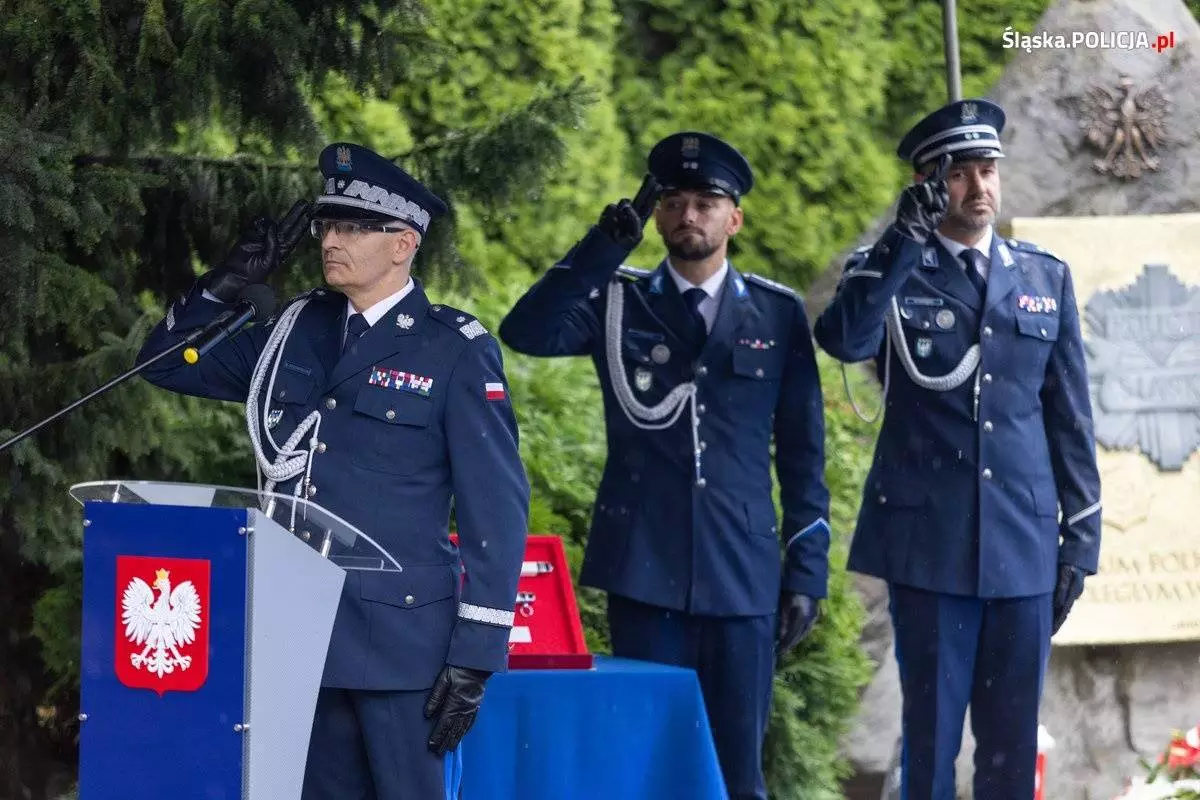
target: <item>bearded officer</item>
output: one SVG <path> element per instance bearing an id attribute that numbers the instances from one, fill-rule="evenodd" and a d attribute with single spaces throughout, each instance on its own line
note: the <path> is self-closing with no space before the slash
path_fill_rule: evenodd
<path id="1" fill-rule="evenodd" d="M 740 202 L 754 184 L 750 166 L 737 150 L 714 136 L 686 131 L 667 137 L 653 148 L 647 165 L 663 194 L 653 216 L 670 255 L 652 273 L 621 265 L 641 239 L 645 219 L 628 199 L 608 207 L 586 236 L 520 299 L 500 327 L 500 338 L 516 351 L 539 356 L 590 355 L 602 384 L 609 454 L 595 504 L 581 583 L 608 591 L 608 614 L 614 655 L 695 668 L 698 673 L 725 781 L 734 798 L 767 798 L 761 758 L 776 656 L 802 640 L 813 624 L 827 584 L 828 494 L 823 479 L 823 405 L 812 340 L 801 301 L 790 289 L 757 276 L 740 274 L 727 259 L 728 242 L 744 224 Z M 770 445 L 774 438 L 784 513 L 780 527 L 772 497 Z"/>
<path id="2" fill-rule="evenodd" d="M 315 203 L 311 231 L 320 242 L 325 278 L 332 290 L 317 289 L 296 299 L 272 325 L 252 327 L 215 348 L 195 365 L 166 361 L 144 373 L 155 384 L 184 394 L 246 402 L 254 370 L 274 327 L 294 326 L 281 349 L 269 407 L 256 438 L 283 442 L 297 432 L 302 468 L 276 488 L 282 494 L 304 493 L 373 538 L 401 564 L 403 571 L 348 571 L 325 666 L 311 737 L 303 800 L 446 798 L 459 796 L 459 742 L 474 720 L 489 675 L 504 670 L 526 532 L 529 489 L 518 453 L 518 433 L 496 340 L 470 314 L 429 300 L 410 268 L 431 220 L 446 211 L 445 203 L 392 162 L 358 145 L 338 143 L 323 150 L 318 163 L 327 183 Z M 151 333 L 139 360 L 162 350 L 221 313 L 245 285 L 264 282 L 309 226 L 302 214 L 293 213 L 279 225 L 260 220 L 220 267 L 206 274 Z M 461 552 L 448 539 L 448 521 L 453 497 Z M 465 564 L 466 581 L 460 582 L 456 564 Z M 298 433 L 317 414 L 318 425 Z"/>
<path id="3" fill-rule="evenodd" d="M 978 800 L 1009 800 L 1034 796 L 1038 709 L 1050 641 L 1082 590 L 1084 577 L 1097 570 L 1101 526 L 1100 493 L 1085 357 L 1070 268 L 1035 244 L 999 238 L 993 226 L 1000 209 L 1001 108 L 983 99 L 955 102 L 925 117 L 900 142 L 899 157 L 912 162 L 918 181 L 902 192 L 895 221 L 875 244 L 848 260 L 836 297 L 818 319 L 814 332 L 821 347 L 845 363 L 874 359 L 886 392 L 886 409 L 850 554 L 849 568 L 887 580 L 903 694 L 903 795 L 911 800 L 954 800 L 954 764 L 969 703 L 976 743 L 973 796 Z"/>

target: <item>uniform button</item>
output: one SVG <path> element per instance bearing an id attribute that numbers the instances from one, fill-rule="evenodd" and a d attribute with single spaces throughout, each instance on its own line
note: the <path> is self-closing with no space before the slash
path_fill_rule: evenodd
<path id="1" fill-rule="evenodd" d="M 699 414 L 701 414 L 705 413 L 706 408 L 704 404 L 699 404 L 697 410 Z"/>
<path id="2" fill-rule="evenodd" d="M 707 445 L 706 441 L 701 441 L 700 444 L 700 449 L 701 451 L 705 451 L 707 447 Z"/>
<path id="3" fill-rule="evenodd" d="M 1040 333 L 1044 338 L 1047 334 L 1047 330 L 1043 327 L 1044 328 L 1040 328 Z"/>
<path id="4" fill-rule="evenodd" d="M 405 604 L 410 605 L 415 602 L 415 599 L 413 595 L 407 595 L 405 598 Z"/>
<path id="5" fill-rule="evenodd" d="M 887 500 L 886 496 L 882 495 L 881 494 L 878 498 L 878 502 L 881 504 L 886 504 Z"/>
<path id="6" fill-rule="evenodd" d="M 317 487 L 314 485 L 309 485 L 307 491 L 309 497 L 315 496 L 317 492 Z"/>
<path id="7" fill-rule="evenodd" d="M 317 448 L 317 453 L 325 453 L 327 449 L 327 445 L 323 442 L 319 442 Z"/>
<path id="8" fill-rule="evenodd" d="M 989 326 L 985 326 L 983 330 L 984 335 L 987 336 L 991 336 L 992 334 L 992 328 Z"/>
<path id="9" fill-rule="evenodd" d="M 395 410 L 389 409 L 385 415 L 388 420 L 394 420 L 396 415 Z"/>
<path id="10" fill-rule="evenodd" d="M 696 481 L 696 486 L 703 489 L 706 485 L 706 479 L 702 477 Z"/>
<path id="11" fill-rule="evenodd" d="M 755 371 L 755 375 L 760 378 L 763 377 L 764 373 L 763 369 L 758 367 Z"/>
<path id="12" fill-rule="evenodd" d="M 701 365 L 696 368 L 696 375 L 700 377 L 704 377 L 708 371 L 706 366 Z"/>
<path id="13" fill-rule="evenodd" d="M 982 477 L 986 480 L 990 480 L 992 477 L 992 472 L 989 468 L 985 468 L 982 473 Z"/>
<path id="14" fill-rule="evenodd" d="M 433 305 L 431 308 L 432 311 L 437 312 L 441 310 L 441 305 Z"/>
<path id="15" fill-rule="evenodd" d="M 984 382 L 990 384 L 992 381 L 992 375 L 989 373 L 984 373 L 983 378 Z"/>
<path id="16" fill-rule="evenodd" d="M 983 428 L 985 432 L 991 432 L 993 429 L 993 424 L 989 421 L 985 421 Z"/>
<path id="17" fill-rule="evenodd" d="M 285 389 L 280 389 L 278 393 L 278 399 L 282 399 L 286 398 L 287 394 L 287 390 Z"/>
<path id="18" fill-rule="evenodd" d="M 927 320 L 922 322 L 922 326 L 925 330 L 926 329 L 930 328 L 930 322 Z"/>
<path id="19" fill-rule="evenodd" d="M 335 409 L 337 404 L 336 399 L 331 397 L 326 399 L 325 404 L 327 409 L 331 410 Z"/>

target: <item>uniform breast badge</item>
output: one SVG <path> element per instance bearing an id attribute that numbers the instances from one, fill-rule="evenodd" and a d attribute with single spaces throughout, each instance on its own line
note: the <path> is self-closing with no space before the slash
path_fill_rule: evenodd
<path id="1" fill-rule="evenodd" d="M 397 318 L 396 322 L 397 326 L 403 330 L 407 330 L 411 329 L 414 323 L 414 318 L 407 314 L 400 314 Z"/>
<path id="2" fill-rule="evenodd" d="M 1057 311 L 1057 304 L 1055 298 L 1051 297 L 1021 295 L 1018 299 L 1018 307 L 1023 310 L 1034 313 L 1052 313 Z"/>
<path id="3" fill-rule="evenodd" d="M 918 357 L 925 358 L 929 356 L 932 350 L 932 339 L 928 337 L 919 337 L 916 342 L 916 354 Z"/>
<path id="4" fill-rule="evenodd" d="M 652 376 L 650 372 L 643 368 L 638 368 L 635 372 L 635 386 L 639 391 L 644 392 L 648 391 L 652 385 Z"/>
<path id="5" fill-rule="evenodd" d="M 953 327 L 955 320 L 954 312 L 948 309 L 943 309 L 938 312 L 935 317 L 935 321 L 939 328 L 944 330 L 948 330 Z"/>
<path id="6" fill-rule="evenodd" d="M 280 408 L 270 411 L 266 423 L 267 430 L 272 430 L 278 425 L 282 418 L 283 412 Z"/>

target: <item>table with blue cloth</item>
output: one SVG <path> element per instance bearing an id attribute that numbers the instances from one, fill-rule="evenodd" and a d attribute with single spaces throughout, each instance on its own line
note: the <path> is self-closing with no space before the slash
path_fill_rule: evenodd
<path id="1" fill-rule="evenodd" d="M 484 701 L 475 724 L 462 743 L 462 800 L 707 800 L 727 797 L 696 673 L 692 670 L 633 660 L 596 656 L 592 670 L 516 670 L 495 675 L 487 683 Z"/>

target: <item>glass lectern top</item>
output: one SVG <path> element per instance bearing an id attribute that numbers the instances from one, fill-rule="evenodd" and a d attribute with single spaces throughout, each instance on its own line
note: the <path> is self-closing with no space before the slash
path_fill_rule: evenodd
<path id="1" fill-rule="evenodd" d="M 251 509 L 261 513 L 344 569 L 401 571 L 402 567 L 390 554 L 357 528 L 321 506 L 305 498 L 245 488 L 196 484 L 129 480 L 110 480 L 81 483 L 70 487 L 70 495 L 81 504 L 92 502 Z"/>

